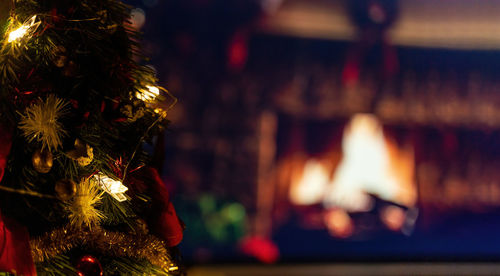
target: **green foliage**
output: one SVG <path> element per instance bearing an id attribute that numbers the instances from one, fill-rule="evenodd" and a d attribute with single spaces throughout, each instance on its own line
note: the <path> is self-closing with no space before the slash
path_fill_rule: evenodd
<path id="1" fill-rule="evenodd" d="M 105 194 L 100 208 L 103 213 L 107 214 L 103 224 L 110 226 L 125 224 L 128 226 L 129 230 L 134 230 L 134 225 L 132 222 L 138 217 L 134 213 L 131 205 L 129 201 L 119 202 L 117 201 L 109 195 Z"/>
<path id="2" fill-rule="evenodd" d="M 69 257 L 65 256 L 57 256 L 43 263 L 37 263 L 37 271 L 38 275 L 43 276 L 58 276 L 73 275 L 77 275 L 76 269 L 72 265 Z"/>
<path id="3" fill-rule="evenodd" d="M 169 275 L 169 274 L 159 269 L 152 267 L 148 262 L 144 261 L 131 260 L 126 258 L 113 258 L 110 262 L 105 265 L 103 269 L 106 271 L 105 275 L 145 275 L 143 276 L 150 275 L 156 275 L 158 276 Z"/>
<path id="4" fill-rule="evenodd" d="M 211 194 L 204 194 L 193 198 L 186 197 L 176 203 L 184 213 L 180 214 L 183 220 L 188 226 L 185 233 L 190 236 L 190 239 L 185 241 L 184 246 L 189 247 L 196 248 L 200 246 L 207 246 L 211 247 L 229 244 L 233 244 L 243 237 L 248 218 L 244 206 L 239 203 L 230 200 L 218 198 Z M 190 240 L 192 244 L 188 244 Z"/>

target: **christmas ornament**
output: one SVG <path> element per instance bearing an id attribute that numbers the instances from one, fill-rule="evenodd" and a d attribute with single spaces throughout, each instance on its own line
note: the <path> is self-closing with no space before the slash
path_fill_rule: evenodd
<path id="1" fill-rule="evenodd" d="M 42 149 L 39 149 L 33 153 L 32 158 L 32 164 L 36 171 L 40 173 L 48 173 L 51 169 L 53 165 L 53 156 L 50 150 L 46 149 L 40 150 Z"/>
<path id="2" fill-rule="evenodd" d="M 93 160 L 93 148 L 83 142 L 79 139 L 76 139 L 74 145 L 74 149 L 67 152 L 66 154 L 72 159 L 76 161 L 80 166 L 84 167 L 90 164 Z"/>
<path id="3" fill-rule="evenodd" d="M 103 275 L 103 271 L 102 267 L 100 263 L 94 256 L 88 255 L 79 259 L 76 266 L 77 272 L 79 276 L 101 276 Z"/>
<path id="4" fill-rule="evenodd" d="M 115 180 L 109 177 L 102 173 L 98 173 L 98 174 L 94 176 L 95 180 L 99 183 L 100 187 L 110 195 L 118 201 L 121 202 L 127 200 L 127 195 L 126 197 L 125 193 L 128 189 L 121 181 Z"/>
<path id="5" fill-rule="evenodd" d="M 64 46 L 58 46 L 56 47 L 55 47 L 51 54 L 51 59 L 55 66 L 61 68 L 65 66 L 67 62 L 67 58 L 66 49 Z"/>
<path id="6" fill-rule="evenodd" d="M 67 201 L 73 198 L 75 195 L 77 191 L 77 186 L 75 182 L 71 180 L 67 179 L 63 179 L 56 182 L 55 187 L 55 191 L 57 195 L 58 198 L 63 201 Z"/>
<path id="7" fill-rule="evenodd" d="M 100 210 L 96 209 L 96 205 L 98 205 L 102 199 L 103 192 L 99 191 L 98 183 L 92 178 L 84 179 L 77 185 L 76 193 L 72 201 L 64 207 L 69 212 L 68 216 L 71 225 L 77 228 L 81 228 L 85 226 L 90 228 L 99 224 L 99 223 L 104 217 L 103 213 Z"/>
<path id="8" fill-rule="evenodd" d="M 30 19 L 20 26 L 10 31 L 8 37 L 8 43 L 12 43 L 13 42 L 22 40 L 25 37 L 31 36 L 36 30 L 40 24 L 41 22 L 36 20 L 36 15 L 35 15 L 30 18 Z"/>
<path id="9" fill-rule="evenodd" d="M 55 149 L 62 145 L 62 137 L 66 135 L 66 131 L 62 128 L 62 124 L 57 120 L 66 113 L 67 103 L 53 95 L 49 95 L 45 101 L 41 100 L 27 108 L 25 113 L 21 119 L 19 127 L 23 132 L 23 134 L 29 142 L 37 141 L 42 143 L 42 148 Z"/>

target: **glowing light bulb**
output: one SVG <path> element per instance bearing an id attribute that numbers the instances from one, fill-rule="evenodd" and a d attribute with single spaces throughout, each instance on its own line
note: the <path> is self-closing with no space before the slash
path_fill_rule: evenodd
<path id="1" fill-rule="evenodd" d="M 125 193 L 128 189 L 121 181 L 115 180 L 101 173 L 99 173 L 93 177 L 99 182 L 101 188 L 109 194 L 118 201 L 121 202 L 127 200 Z"/>
<path id="2" fill-rule="evenodd" d="M 19 40 L 28 35 L 30 35 L 34 33 L 40 24 L 42 22 L 36 22 L 36 15 L 32 17 L 25 23 L 18 28 L 10 32 L 8 38 L 8 42 L 10 43 Z"/>
<path id="3" fill-rule="evenodd" d="M 135 97 L 140 100 L 142 100 L 148 108 L 149 108 L 155 113 L 159 115 L 164 118 L 167 116 L 167 112 L 177 103 L 177 99 L 165 89 L 159 86 L 148 85 L 136 92 Z"/>
<path id="4" fill-rule="evenodd" d="M 148 89 L 143 89 L 135 94 L 137 98 L 146 102 L 150 102 L 155 100 L 160 94 L 160 90 L 158 87 L 154 86 L 147 85 L 146 88 Z"/>
<path id="5" fill-rule="evenodd" d="M 10 32 L 8 40 L 8 42 L 12 42 L 16 40 L 17 40 L 25 35 L 28 30 L 28 26 L 23 25 L 17 29 L 11 32 Z"/>

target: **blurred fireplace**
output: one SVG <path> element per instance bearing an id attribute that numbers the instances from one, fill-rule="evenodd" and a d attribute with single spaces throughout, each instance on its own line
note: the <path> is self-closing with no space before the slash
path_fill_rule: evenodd
<path id="1" fill-rule="evenodd" d="M 415 182 L 415 164 L 412 141 L 408 135 L 398 137 L 389 131 L 384 131 L 384 127 L 376 115 L 359 113 L 346 120 L 310 120 L 284 115 L 273 116 L 268 114 L 262 120 L 264 140 L 275 140 L 261 143 L 261 155 L 269 157 L 261 161 L 272 168 L 259 183 L 259 190 L 258 209 L 261 217 L 268 215 L 271 219 L 257 219 L 257 224 L 262 224 L 266 221 L 275 224 L 285 221 L 290 215 L 290 210 L 297 212 L 303 221 L 304 227 L 315 228 L 325 228 L 335 237 L 348 237 L 357 231 L 350 214 L 372 213 L 369 219 L 377 217 L 381 225 L 390 230 L 410 232 L 414 221 L 417 198 L 417 188 Z M 268 230 L 274 226 L 259 226 Z M 268 153 L 269 148 L 275 148 L 275 152 Z M 268 147 L 273 141 L 276 146 Z M 273 161 L 268 160 L 270 156 L 274 156 Z"/>
<path id="2" fill-rule="evenodd" d="M 460 129 L 406 124 L 385 124 L 373 114 L 359 113 L 345 119 L 337 118 L 329 120 L 299 117 L 287 114 L 265 113 L 261 120 L 261 133 L 259 181 L 257 191 L 257 215 L 254 223 L 258 234 L 270 236 L 274 230 L 294 217 L 303 229 L 324 229 L 337 238 L 350 238 L 369 237 L 371 232 L 389 231 L 410 235 L 417 224 L 424 229 L 443 222 L 445 218 L 462 213 L 481 213 L 496 212 L 500 204 L 500 166 L 500 138 L 498 132 L 464 128 Z"/>
<path id="3" fill-rule="evenodd" d="M 355 114 L 343 130 L 343 134 L 341 139 L 340 160 L 329 159 L 331 155 L 339 155 L 339 153 L 328 154 L 333 149 L 327 149 L 314 157 L 310 156 L 304 149 L 293 149 L 295 155 L 302 156 L 297 159 L 293 157 L 282 162 L 299 162 L 298 167 L 284 165 L 284 170 L 291 169 L 290 173 L 283 174 L 284 179 L 278 179 L 279 182 L 290 182 L 289 199 L 293 205 L 308 205 L 321 204 L 327 208 L 340 208 L 352 212 L 369 211 L 372 207 L 373 201 L 369 194 L 391 202 L 410 207 L 414 207 L 416 200 L 416 189 L 414 181 L 414 160 L 413 149 L 409 144 L 399 148 L 399 144 L 383 132 L 383 127 L 380 121 L 372 114 Z M 334 151 L 339 151 L 337 147 Z"/>

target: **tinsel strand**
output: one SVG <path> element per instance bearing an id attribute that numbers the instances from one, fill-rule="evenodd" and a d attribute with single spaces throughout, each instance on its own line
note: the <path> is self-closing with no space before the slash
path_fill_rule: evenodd
<path id="1" fill-rule="evenodd" d="M 100 251 L 105 255 L 109 255 L 117 257 L 125 257 L 141 259 L 146 259 L 152 264 L 168 271 L 175 265 L 168 255 L 168 251 L 163 241 L 151 235 L 134 235 L 118 232 L 107 231 L 99 227 L 91 229 L 92 231 L 84 229 L 75 229 L 68 226 L 65 226 L 31 240 L 30 242 L 33 259 L 37 262 L 42 262 L 53 257 L 64 253 L 79 245 L 91 249 Z"/>

